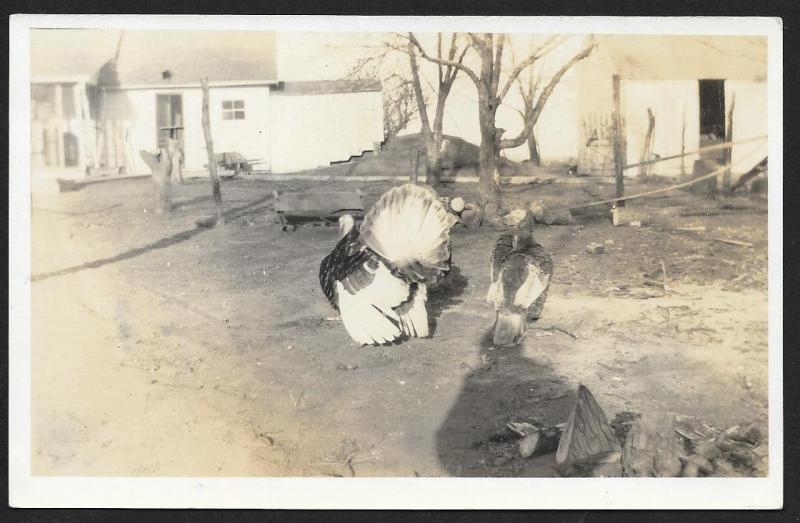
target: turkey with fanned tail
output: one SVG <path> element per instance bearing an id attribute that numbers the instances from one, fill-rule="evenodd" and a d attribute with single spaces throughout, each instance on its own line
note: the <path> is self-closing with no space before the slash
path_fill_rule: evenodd
<path id="1" fill-rule="evenodd" d="M 341 237 L 331 253 L 321 263 L 319 275 L 322 290 L 334 308 L 339 310 L 344 327 L 354 340 L 363 345 L 386 344 L 404 337 L 426 337 L 430 335 L 427 308 L 427 286 L 439 282 L 449 271 L 451 258 L 449 232 L 455 222 L 431 188 L 419 185 L 408 184 L 388 190 L 369 211 L 360 226 L 356 228 L 353 216 L 343 215 L 339 221 Z"/>
<path id="2" fill-rule="evenodd" d="M 529 211 L 523 220 L 515 227 L 498 238 L 491 258 L 491 285 L 486 298 L 495 308 L 496 314 L 493 336 L 493 345 L 499 347 L 514 346 L 521 342 L 527 331 L 527 323 L 540 317 L 547 295 L 553 268 L 551 258 L 542 245 L 538 244 L 533 237 L 534 217 Z"/>

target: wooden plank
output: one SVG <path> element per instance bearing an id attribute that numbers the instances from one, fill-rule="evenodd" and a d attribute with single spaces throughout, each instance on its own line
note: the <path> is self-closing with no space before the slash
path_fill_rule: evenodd
<path id="1" fill-rule="evenodd" d="M 275 208 L 277 212 L 282 212 L 289 215 L 304 216 L 323 216 L 346 210 L 361 211 L 365 210 L 363 193 L 358 189 L 357 191 L 315 192 L 275 192 Z"/>

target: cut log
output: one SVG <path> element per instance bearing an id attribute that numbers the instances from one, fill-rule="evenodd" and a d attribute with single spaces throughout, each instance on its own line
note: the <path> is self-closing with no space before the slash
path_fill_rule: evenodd
<path id="1" fill-rule="evenodd" d="M 622 454 L 622 464 L 623 474 L 628 477 L 676 477 L 680 475 L 684 467 L 679 457 L 677 436 L 675 430 L 675 421 L 672 415 L 656 415 L 643 416 L 632 425 L 627 437 Z M 697 475 L 695 471 L 690 467 L 687 473 Z"/>
<path id="2" fill-rule="evenodd" d="M 169 152 L 165 149 L 161 149 L 157 155 L 141 150 L 140 155 L 151 170 L 155 194 L 155 210 L 156 214 L 168 213 L 171 212 L 171 161 Z"/>
<path id="3" fill-rule="evenodd" d="M 535 427 L 518 442 L 520 455 L 524 458 L 555 452 L 557 450 L 564 426 L 564 424 L 560 424 L 554 426 L 541 428 Z"/>
<path id="4" fill-rule="evenodd" d="M 576 402 L 561 436 L 555 458 L 557 470 L 564 475 L 601 475 L 612 476 L 621 474 L 620 462 L 621 450 L 620 445 L 604 413 L 587 387 L 579 384 Z"/>
<path id="5" fill-rule="evenodd" d="M 645 209 L 634 207 L 614 207 L 611 212 L 612 224 L 615 226 L 643 226 L 649 224 L 651 220 L 649 214 Z"/>

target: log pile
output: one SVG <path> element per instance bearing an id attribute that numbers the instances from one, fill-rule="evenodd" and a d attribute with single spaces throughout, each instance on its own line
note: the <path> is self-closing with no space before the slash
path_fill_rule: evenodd
<path id="1" fill-rule="evenodd" d="M 766 476 L 768 464 L 767 446 L 758 423 L 737 425 L 724 430 L 717 429 L 694 417 L 664 413 L 641 414 L 628 412 L 619 412 L 610 423 L 602 409 L 587 387 L 579 385 L 575 404 L 566 423 L 548 426 L 532 423 L 509 422 L 506 429 L 512 438 L 517 438 L 518 454 L 523 458 L 545 455 L 554 452 L 554 470 L 562 476 L 595 477 L 700 477 L 705 476 L 738 477 Z"/>

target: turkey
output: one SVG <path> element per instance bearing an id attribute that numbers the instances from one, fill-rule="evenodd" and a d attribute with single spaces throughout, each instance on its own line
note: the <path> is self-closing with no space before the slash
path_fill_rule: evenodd
<path id="1" fill-rule="evenodd" d="M 423 186 L 408 184 L 387 191 L 365 216 L 361 226 L 356 228 L 352 215 L 344 215 L 339 220 L 340 238 L 333 250 L 321 263 L 319 277 L 322 290 L 334 309 L 339 310 L 344 327 L 350 336 L 361 345 L 386 344 L 404 337 L 429 337 L 427 306 L 427 286 L 441 280 L 449 272 L 451 255 L 448 235 L 454 221 L 433 190 Z"/>
<path id="2" fill-rule="evenodd" d="M 493 345 L 499 347 L 514 346 L 521 342 L 527 332 L 527 323 L 540 317 L 545 302 L 552 273 L 552 262 L 548 252 L 533 239 L 534 217 L 529 211 L 521 222 L 512 230 L 501 235 L 494 248 L 491 261 L 491 285 L 485 299 L 497 309 L 493 337 Z"/>

